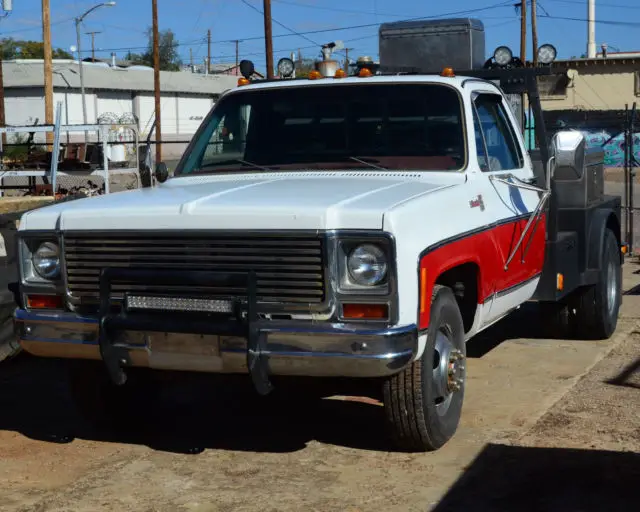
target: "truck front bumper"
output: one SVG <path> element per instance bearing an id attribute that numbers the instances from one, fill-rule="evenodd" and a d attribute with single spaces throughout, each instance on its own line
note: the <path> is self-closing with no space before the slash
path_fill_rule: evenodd
<path id="1" fill-rule="evenodd" d="M 418 331 L 415 325 L 391 328 L 366 326 L 361 324 L 340 324 L 287 321 L 265 321 L 254 324 L 262 340 L 260 354 L 265 363 L 268 374 L 325 377 L 383 377 L 399 372 L 411 363 L 418 350 Z M 250 348 L 246 337 L 215 334 L 215 325 L 202 322 L 209 327 L 198 332 L 198 322 L 192 323 L 185 329 L 168 314 L 161 320 L 142 320 L 135 324 L 121 324 L 112 335 L 113 348 L 117 350 L 118 363 L 124 368 L 128 366 L 145 367 L 156 369 L 221 373 L 251 373 L 248 365 L 247 354 Z M 25 351 L 35 356 L 46 357 L 88 359 L 105 359 L 100 343 L 100 322 L 97 318 L 83 317 L 73 313 L 34 311 L 18 309 L 15 316 L 19 328 L 20 344 Z M 179 332 L 169 332 L 170 328 Z"/>

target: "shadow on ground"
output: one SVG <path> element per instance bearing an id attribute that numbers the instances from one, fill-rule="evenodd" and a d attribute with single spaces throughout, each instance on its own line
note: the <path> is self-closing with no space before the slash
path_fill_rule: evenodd
<path id="1" fill-rule="evenodd" d="M 640 357 L 625 367 L 618 375 L 604 382 L 608 383 L 607 384 L 631 388 L 638 389 L 640 390 L 640 385 L 636 383 L 631 381 L 631 377 L 640 372 Z"/>
<path id="2" fill-rule="evenodd" d="M 107 442 L 144 445 L 156 450 L 179 453 L 196 454 L 208 449 L 268 452 L 292 452 L 302 449 L 312 440 L 334 445 L 379 451 L 392 450 L 385 431 L 383 409 L 380 404 L 318 398 L 317 389 L 285 396 L 283 400 L 270 401 L 257 396 L 250 387 L 248 376 L 234 382 L 211 375 L 180 376 L 163 384 L 161 394 L 145 404 L 122 427 L 98 430 L 79 414 L 69 394 L 65 361 L 41 359 L 22 354 L 13 360 L 1 364 L 0 385 L 4 391 L 0 395 L 0 430 L 18 432 L 30 438 L 47 442 L 68 443 L 77 438 Z M 286 389 L 291 390 L 291 382 Z"/>
<path id="3" fill-rule="evenodd" d="M 549 335 L 544 329 L 544 324 L 538 304 L 534 302 L 529 302 L 524 304 L 520 308 L 489 328 L 473 337 L 467 346 L 467 356 L 473 358 L 481 358 L 496 348 L 503 343 L 510 340 L 527 338 L 530 339 L 548 339 Z"/>
<path id="4" fill-rule="evenodd" d="M 380 404 L 348 400 L 327 400 L 320 397 L 334 394 L 380 398 L 381 382 L 369 382 L 369 388 L 353 388 L 353 380 L 337 382 L 333 388 L 311 386 L 310 393 L 305 393 L 308 381 L 289 382 L 285 389 L 299 391 L 274 401 L 255 396 L 248 377 L 233 378 L 203 374 L 181 375 L 164 383 L 162 394 L 141 405 L 123 428 L 98 431 L 78 413 L 68 392 L 66 361 L 36 358 L 23 354 L 0 365 L 0 381 L 3 391 L 0 395 L 0 430 L 14 431 L 36 440 L 61 443 L 71 442 L 76 438 L 100 441 L 145 445 L 155 450 L 196 454 L 208 449 L 225 449 L 241 451 L 291 452 L 303 449 L 310 441 L 375 451 L 392 451 L 384 425 L 384 411 Z M 481 357 L 505 341 L 520 338 L 536 338 L 537 330 L 535 304 L 526 304 L 523 308 L 476 337 L 468 347 L 469 357 Z"/>
<path id="5" fill-rule="evenodd" d="M 629 452 L 612 452 L 593 450 L 555 449 L 518 447 L 488 444 L 465 473 L 434 508 L 432 512 L 466 511 L 481 512 L 545 511 L 590 512 L 634 510 L 638 508 L 638 483 L 640 479 L 640 454 Z"/>

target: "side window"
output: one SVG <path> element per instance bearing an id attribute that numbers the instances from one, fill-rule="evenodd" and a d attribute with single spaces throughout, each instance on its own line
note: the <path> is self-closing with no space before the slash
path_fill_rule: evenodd
<path id="1" fill-rule="evenodd" d="M 477 111 L 474 107 L 473 112 L 474 130 L 475 138 L 477 159 L 480 166 L 481 170 L 486 171 L 490 170 L 487 157 L 483 133 L 482 134 L 482 129 L 478 115 Z"/>
<path id="2" fill-rule="evenodd" d="M 517 143 L 515 133 L 499 96 L 497 95 L 486 94 L 477 96 L 475 103 L 489 158 L 490 171 L 520 169 L 525 164 Z"/>

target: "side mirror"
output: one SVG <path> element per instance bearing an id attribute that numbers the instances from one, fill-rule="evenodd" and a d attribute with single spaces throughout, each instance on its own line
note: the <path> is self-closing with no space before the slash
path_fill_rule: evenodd
<path id="1" fill-rule="evenodd" d="M 169 172 L 167 166 L 164 162 L 159 162 L 156 166 L 155 172 L 155 176 L 156 180 L 160 183 L 164 183 L 168 179 L 169 175 Z"/>
<path id="2" fill-rule="evenodd" d="M 553 169 L 553 175 L 556 180 L 561 181 L 573 181 L 582 179 L 584 173 L 587 154 L 587 142 L 585 137 L 580 131 L 574 130 L 562 130 L 555 133 L 552 139 Z"/>
<path id="3" fill-rule="evenodd" d="M 586 148 L 586 140 L 583 134 L 576 130 L 563 130 L 555 133 L 552 140 L 552 150 L 558 167 L 571 167 L 575 169 L 582 169 L 584 157 L 584 152 Z"/>

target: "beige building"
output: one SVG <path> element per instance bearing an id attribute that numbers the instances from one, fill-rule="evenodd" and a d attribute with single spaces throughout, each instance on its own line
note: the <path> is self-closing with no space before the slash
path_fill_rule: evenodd
<path id="1" fill-rule="evenodd" d="M 547 111 L 555 110 L 620 111 L 625 109 L 625 104 L 631 107 L 634 102 L 640 103 L 640 53 L 627 53 L 625 54 L 608 54 L 607 58 L 583 59 L 556 61 L 552 66 L 561 74 L 540 80 L 540 90 L 543 109 Z"/>

